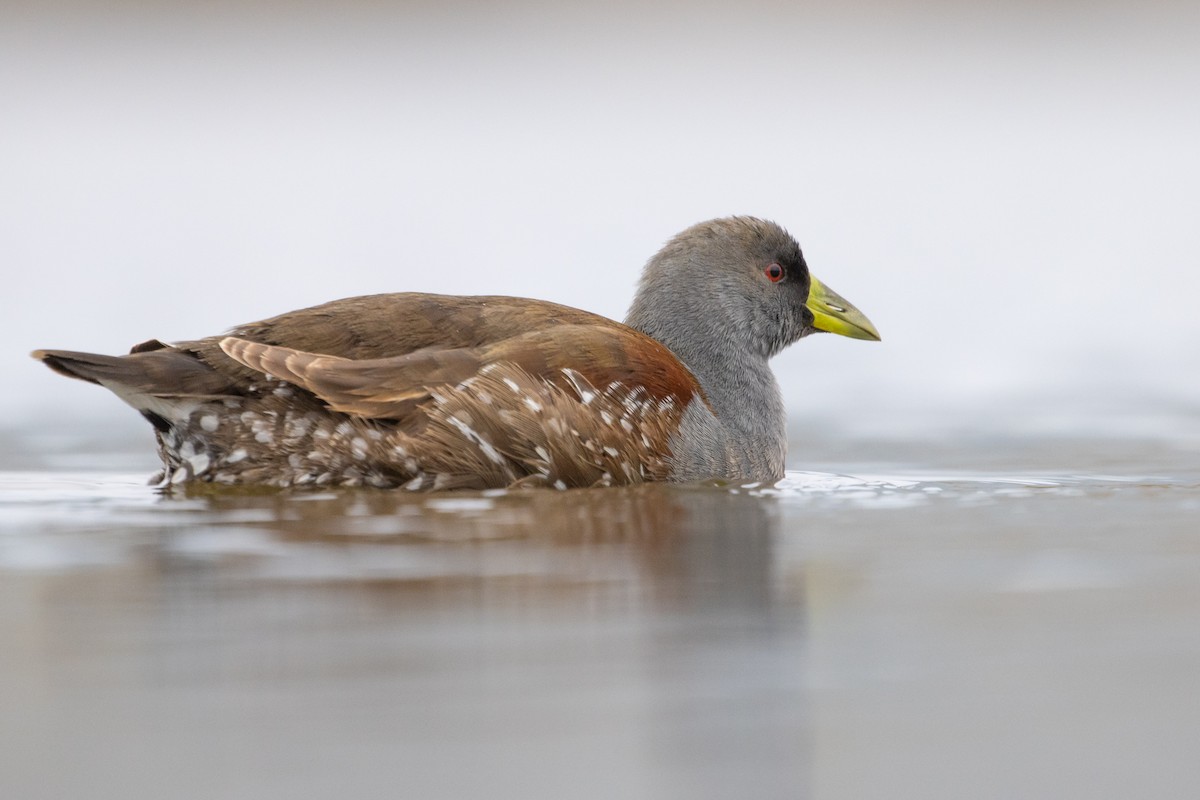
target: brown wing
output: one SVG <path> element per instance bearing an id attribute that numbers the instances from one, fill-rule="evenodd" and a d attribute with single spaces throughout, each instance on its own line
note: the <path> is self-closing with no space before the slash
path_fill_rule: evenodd
<path id="1" fill-rule="evenodd" d="M 559 324 L 618 324 L 596 314 L 543 301 L 503 296 L 452 296 L 416 293 L 396 293 L 347 298 L 235 327 L 228 336 L 309 352 L 358 360 L 389 358 L 433 347 L 451 349 L 476 347 L 510 338 L 521 333 Z M 222 336 L 177 343 L 178 348 L 193 352 L 217 368 L 228 363 L 220 347 Z"/>
<path id="2" fill-rule="evenodd" d="M 237 338 L 312 353 L 358 360 L 390 358 L 433 349 L 450 350 L 477 348 L 507 339 L 518 334 L 562 324 L 621 325 L 589 312 L 542 301 L 500 296 L 463 297 L 413 293 L 396 293 L 348 298 L 239 326 L 230 333 Z M 169 345 L 153 339 L 135 346 L 129 355 L 117 357 L 71 351 L 39 350 L 32 355 L 64 375 L 94 382 L 116 384 L 158 397 L 237 395 L 262 374 L 226 356 L 221 347 L 223 335 Z M 435 357 L 426 352 L 424 368 L 436 367 L 437 358 L 458 359 L 450 355 Z"/>
<path id="3" fill-rule="evenodd" d="M 439 386 L 455 385 L 481 373 L 490 364 L 513 363 L 529 374 L 567 387 L 571 380 L 564 370 L 576 371 L 594 386 L 602 389 L 615 382 L 626 387 L 641 386 L 655 400 L 673 398 L 682 407 L 694 396 L 703 396 L 696 379 L 668 349 L 656 341 L 628 327 L 597 317 L 601 324 L 561 324 L 546 326 L 475 347 L 427 348 L 403 356 L 358 360 L 333 357 L 277 346 L 265 345 L 231 337 L 219 342 L 224 352 L 245 366 L 297 385 L 320 397 L 336 410 L 364 418 L 403 420 Z"/>

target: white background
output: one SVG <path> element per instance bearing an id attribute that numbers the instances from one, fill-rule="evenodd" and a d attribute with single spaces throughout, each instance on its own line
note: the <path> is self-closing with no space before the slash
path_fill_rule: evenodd
<path id="1" fill-rule="evenodd" d="M 118 353 L 146 338 L 186 339 L 338 296 L 402 290 L 531 295 L 623 317 L 642 263 L 673 233 L 700 219 L 736 213 L 775 218 L 798 236 L 814 273 L 864 310 L 885 336 L 881 345 L 825 336 L 806 340 L 777 359 L 775 366 L 795 415 L 879 433 L 920 423 L 974 425 L 1000 430 L 1129 429 L 1200 414 L 1200 14 L 1195 4 L 1010 4 L 986 8 L 954 3 L 757 3 L 560 5 L 469 3 L 203 3 L 184 10 L 134 3 L 4 5 L 0 35 L 0 259 L 3 281 L 0 415 L 12 426 L 49 417 L 125 419 L 129 412 L 99 389 L 57 377 L 26 356 L 36 346 Z"/>

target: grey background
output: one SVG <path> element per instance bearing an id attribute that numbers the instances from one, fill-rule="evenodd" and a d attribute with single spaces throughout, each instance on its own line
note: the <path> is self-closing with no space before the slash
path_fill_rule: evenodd
<path id="1" fill-rule="evenodd" d="M 4 268 L 0 416 L 16 426 L 47 418 L 138 423 L 118 402 L 50 374 L 25 356 L 35 346 L 122 352 L 143 338 L 194 338 L 285 310 L 353 294 L 406 290 L 533 295 L 621 317 L 643 262 L 673 233 L 700 219 L 740 212 L 774 218 L 798 235 L 815 274 L 866 311 L 885 336 L 881 346 L 819 336 L 788 351 L 775 365 L 796 419 L 863 433 L 962 428 L 1034 431 L 1171 431 L 1194 414 L 1199 393 L 1200 115 L 1200 12 L 1194 4 L 972 4 L 852 2 L 848 3 L 572 4 L 406 3 L 4 4 L 0 29 L 0 262 Z"/>

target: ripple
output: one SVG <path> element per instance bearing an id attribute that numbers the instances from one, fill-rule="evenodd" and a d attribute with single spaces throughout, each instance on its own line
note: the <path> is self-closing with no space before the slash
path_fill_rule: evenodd
<path id="1" fill-rule="evenodd" d="M 772 497 L 787 501 L 852 503 L 871 508 L 902 508 L 947 501 L 969 506 L 1009 499 L 1022 499 L 1044 494 L 1066 497 L 1081 497 L 1118 489 L 1184 486 L 1181 482 L 1161 476 L 1090 474 L 1053 475 L 1026 475 L 937 472 L 843 474 L 806 471 L 788 471 L 783 479 L 771 485 L 752 484 L 739 488 L 755 496 Z"/>

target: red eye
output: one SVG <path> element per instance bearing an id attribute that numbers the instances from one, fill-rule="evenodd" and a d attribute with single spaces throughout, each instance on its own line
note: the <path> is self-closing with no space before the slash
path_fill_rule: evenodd
<path id="1" fill-rule="evenodd" d="M 765 268 L 764 272 L 768 279 L 773 283 L 778 282 L 784 277 L 784 270 L 778 263 L 771 263 Z"/>

